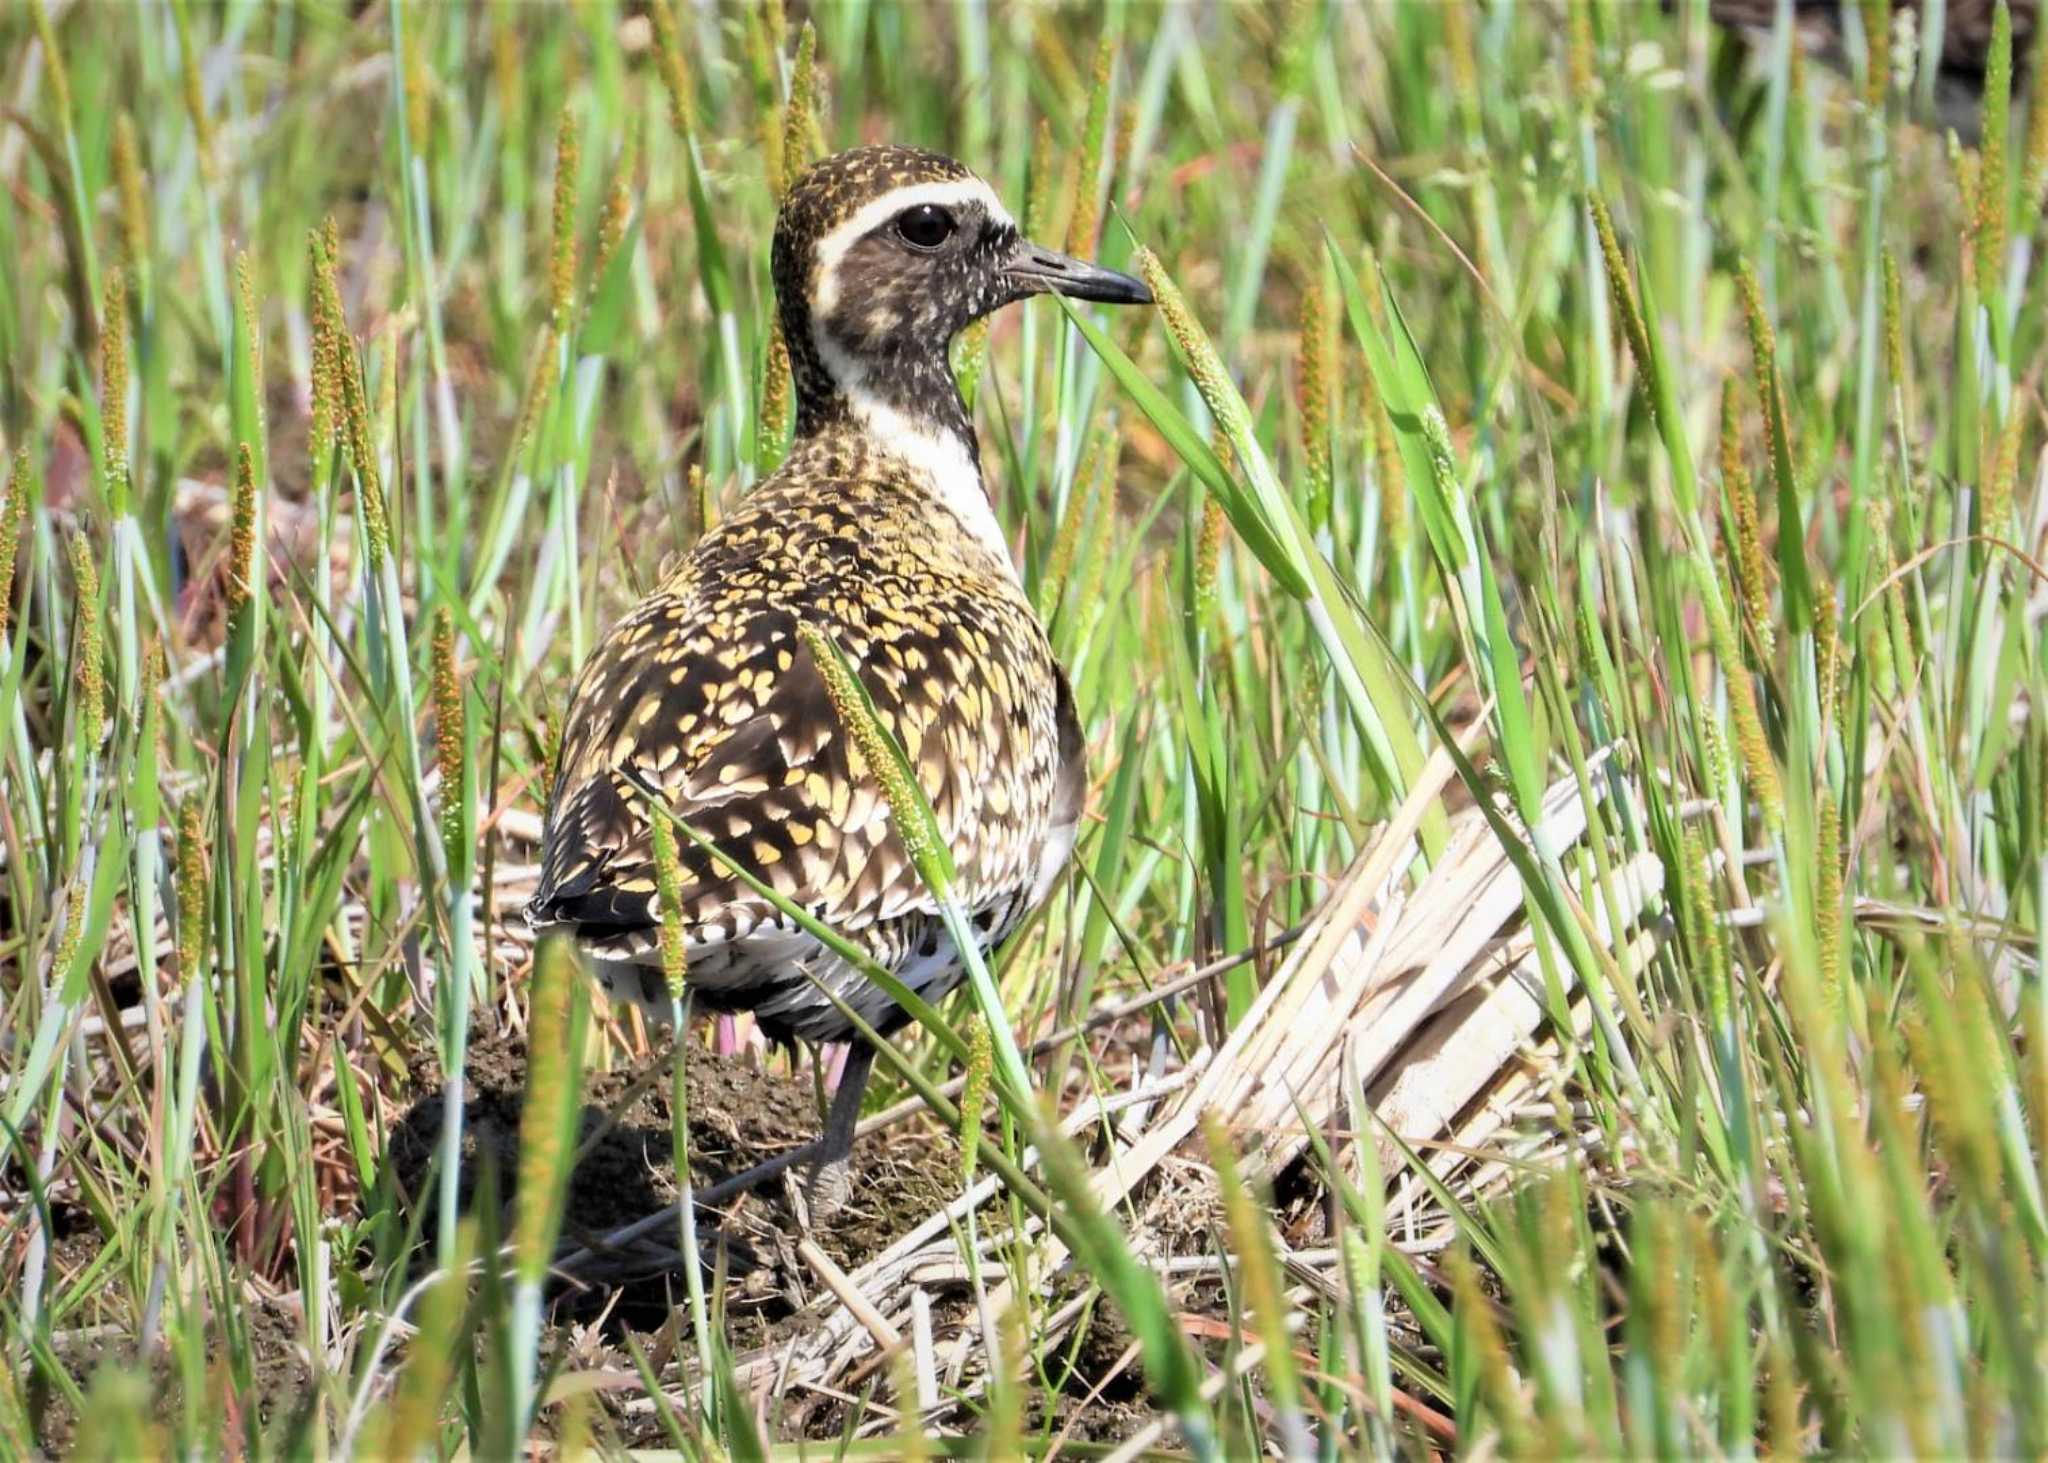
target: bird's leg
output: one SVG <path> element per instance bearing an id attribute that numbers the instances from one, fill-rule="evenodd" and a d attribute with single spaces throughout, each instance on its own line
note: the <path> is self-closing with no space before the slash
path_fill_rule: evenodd
<path id="1" fill-rule="evenodd" d="M 696 1204 L 713 1208 L 774 1178 L 794 1165 L 807 1165 L 813 1170 L 807 1186 L 812 1211 L 822 1215 L 841 1204 L 851 1191 L 849 1162 L 866 1082 L 875 1056 L 874 1048 L 857 1038 L 849 1050 L 841 1081 L 829 1107 L 824 1129 L 818 1139 L 765 1161 L 696 1195 Z"/>
<path id="2" fill-rule="evenodd" d="M 865 1087 L 876 1055 L 874 1048 L 864 1039 L 856 1036 L 848 1048 L 839 1083 L 830 1105 L 806 1186 L 805 1203 L 815 1217 L 823 1217 L 841 1208 L 852 1195 L 851 1155 Z"/>

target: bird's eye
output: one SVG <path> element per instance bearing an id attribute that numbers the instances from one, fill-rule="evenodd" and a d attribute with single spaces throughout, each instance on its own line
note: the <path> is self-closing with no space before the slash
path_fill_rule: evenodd
<path id="1" fill-rule="evenodd" d="M 907 243 L 918 249 L 935 250 L 944 244 L 956 231 L 957 225 L 952 214 L 941 206 L 926 204 L 910 208 L 896 219 L 896 228 L 899 236 Z"/>

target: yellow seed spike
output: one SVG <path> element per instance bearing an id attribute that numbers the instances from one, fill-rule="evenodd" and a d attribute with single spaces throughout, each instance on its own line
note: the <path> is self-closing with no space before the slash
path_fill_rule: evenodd
<path id="1" fill-rule="evenodd" d="M 1330 435 L 1330 383 L 1334 368 L 1334 346 L 1320 261 L 1312 261 L 1300 306 L 1298 347 L 1298 397 L 1305 456 L 1304 467 L 1307 489 L 1307 514 L 1311 528 L 1319 527 L 1328 519 L 1333 470 Z"/>
<path id="2" fill-rule="evenodd" d="M 1599 79 L 1595 62 L 1595 47 L 1590 0 L 1569 0 L 1567 7 L 1568 38 L 1567 45 L 1567 75 L 1572 95 L 1579 105 L 1590 110 L 1596 105 L 1599 97 Z"/>
<path id="3" fill-rule="evenodd" d="M 113 152 L 113 164 L 121 206 L 121 229 L 124 255 L 130 269 L 138 269 L 149 253 L 149 228 L 145 186 L 133 118 L 124 110 L 117 120 Z"/>
<path id="4" fill-rule="evenodd" d="M 1835 716 L 1839 692 L 1842 657 L 1838 604 L 1833 586 L 1817 571 L 1815 577 L 1815 642 L 1819 676 L 1819 709 L 1824 720 Z"/>
<path id="5" fill-rule="evenodd" d="M 656 876 L 659 922 L 659 945 L 662 967 L 669 994 L 673 1000 L 680 1000 L 684 993 L 687 970 L 687 956 L 684 930 L 685 914 L 682 891 L 682 874 L 674 832 L 665 816 L 658 812 L 649 821 Z"/>
<path id="6" fill-rule="evenodd" d="M 55 33 L 42 0 L 29 0 L 29 12 L 42 48 L 55 111 L 68 127 L 72 112 L 72 100 L 63 55 L 56 43 Z"/>
<path id="7" fill-rule="evenodd" d="M 529 1063 L 526 1101 L 521 1115 L 517 1199 L 513 1229 L 514 1270 L 523 1283 L 538 1284 L 546 1272 L 560 1224 L 559 1194 L 572 1164 L 577 1127 L 574 1114 L 580 1089 L 578 998 L 583 979 L 567 940 L 546 939 L 536 952 L 529 994 Z"/>
<path id="8" fill-rule="evenodd" d="M 991 1085 L 994 1063 L 993 1047 L 986 1022 L 977 1017 L 971 1017 L 968 1035 L 968 1057 L 959 1109 L 961 1129 L 963 1186 L 971 1187 L 975 1176 L 979 1144 L 982 1134 L 982 1115 Z"/>
<path id="9" fill-rule="evenodd" d="M 124 272 L 117 267 L 107 271 L 101 326 L 101 402 L 104 475 L 112 493 L 119 494 L 118 486 L 126 477 L 128 440 L 127 405 L 129 373 L 127 294 Z"/>
<path id="10" fill-rule="evenodd" d="M 456 866 L 462 835 L 466 748 L 463 697 L 457 671 L 455 636 L 452 616 L 444 606 L 436 615 L 431 646 L 436 759 L 441 781 L 442 831 L 451 866 Z"/>
<path id="11" fill-rule="evenodd" d="M 1867 106 L 1880 111 L 1884 108 L 1890 83 L 1892 8 L 1889 0 L 1860 0 L 1863 28 L 1867 51 L 1867 66 L 1864 89 L 1864 99 Z"/>
<path id="12" fill-rule="evenodd" d="M 590 285 L 594 295 L 630 227 L 632 213 L 632 195 L 627 179 L 629 164 L 623 159 L 609 187 L 599 221 L 596 248 L 593 255 Z"/>
<path id="13" fill-rule="evenodd" d="M 26 445 L 17 449 L 6 498 L 0 506 L 0 641 L 4 641 L 11 622 L 13 585 L 16 573 L 20 532 L 26 517 L 29 460 Z"/>
<path id="14" fill-rule="evenodd" d="M 687 138 L 695 134 L 696 118 L 692 79 L 683 56 L 671 0 L 650 0 L 649 9 L 655 36 L 657 65 L 669 102 L 671 123 L 677 133 Z"/>
<path id="15" fill-rule="evenodd" d="M 990 329 L 989 318 L 985 316 L 972 322 L 959 336 L 955 351 L 955 376 L 965 405 L 972 413 L 978 392 L 978 384 L 986 364 Z"/>
<path id="16" fill-rule="evenodd" d="M 1180 347 L 1187 366 L 1200 394 L 1219 417 L 1234 392 L 1219 356 L 1178 289 L 1150 248 L 1139 248 L 1135 262 L 1151 290 L 1169 332 Z"/>
<path id="17" fill-rule="evenodd" d="M 254 459 L 250 445 L 244 441 L 237 446 L 237 469 L 231 507 L 230 549 L 226 572 L 225 597 L 231 622 L 237 621 L 251 600 L 257 560 L 256 539 L 256 489 Z"/>
<path id="18" fill-rule="evenodd" d="M 217 180 L 213 128 L 205 103 L 197 39 L 184 19 L 183 7 L 173 10 L 178 22 L 184 102 L 194 129 L 195 142 L 202 180 L 210 187 Z"/>
<path id="19" fill-rule="evenodd" d="M 2025 413 L 2019 401 L 2015 400 L 2009 411 L 1992 456 L 1992 469 L 1986 481 L 1981 511 L 1981 525 L 1984 532 L 1994 535 L 2004 535 L 2010 527 L 2020 456 L 2020 442 Z"/>
<path id="20" fill-rule="evenodd" d="M 195 794 L 186 797 L 179 809 L 177 845 L 177 915 L 176 948 L 180 977 L 188 982 L 196 976 L 205 951 L 207 896 L 204 849 L 203 798 Z"/>
<path id="21" fill-rule="evenodd" d="M 1131 172 L 1135 138 L 1139 116 L 1137 103 L 1133 99 L 1119 108 L 1111 159 L 1111 197 L 1117 197 L 1119 191 L 1128 187 Z"/>
<path id="22" fill-rule="evenodd" d="M 761 404 L 757 422 L 756 469 L 765 472 L 779 465 L 789 432 L 792 383 L 790 355 L 778 315 L 772 322 Z"/>
<path id="23" fill-rule="evenodd" d="M 1887 368 L 1895 387 L 1902 389 L 1907 380 L 1902 319 L 1902 289 L 1896 257 L 1888 246 L 1882 253 L 1883 279 L 1883 325 Z M 2048 107 L 2043 107 L 2040 114 L 2048 117 Z"/>
<path id="24" fill-rule="evenodd" d="M 807 621 L 798 627 L 823 681 L 837 721 L 849 736 L 848 775 L 856 781 L 870 775 L 880 784 L 891 812 L 891 822 L 911 862 L 922 870 L 931 856 L 945 852 L 929 843 L 926 820 L 913 815 L 919 795 L 885 741 L 881 731 L 864 706 L 858 688 L 822 628 Z"/>
<path id="25" fill-rule="evenodd" d="M 2028 73 L 2033 79 L 2034 99 L 2029 108 L 2028 127 L 2023 157 L 2019 203 L 2023 218 L 2038 218 L 2048 206 L 2048 85 L 2040 79 L 2048 76 L 2048 20 L 2037 15 L 2033 28 L 2033 45 Z"/>
<path id="26" fill-rule="evenodd" d="M 1101 207 L 1102 163 L 1105 142 L 1115 48 L 1114 35 L 1106 32 L 1098 44 L 1080 157 L 1068 227 L 1067 252 L 1080 257 L 1091 257 L 1095 250 Z"/>
<path id="27" fill-rule="evenodd" d="M 1049 119 L 1041 117 L 1036 126 L 1027 177 L 1023 209 L 1023 225 L 1027 238 L 1041 239 L 1047 236 L 1053 196 L 1052 186 L 1055 169 L 1053 154 L 1053 136 Z"/>
<path id="28" fill-rule="evenodd" d="M 1204 500 L 1202 521 L 1197 546 L 1194 590 L 1197 614 L 1205 613 L 1215 603 L 1223 548 L 1225 543 L 1227 519 L 1220 500 L 1213 493 Z"/>
<path id="29" fill-rule="evenodd" d="M 254 284 L 254 266 L 251 254 L 245 249 L 236 251 L 233 266 L 236 316 L 239 333 L 247 342 L 259 427 L 261 426 L 264 410 L 262 386 L 263 378 L 262 352 L 263 342 Z"/>
<path id="30" fill-rule="evenodd" d="M 337 325 L 329 311 L 329 301 L 334 292 L 333 264 L 320 231 L 309 232 L 311 360 L 311 395 L 309 451 L 316 459 L 333 445 L 341 416 L 340 355 Z"/>
<path id="31" fill-rule="evenodd" d="M 546 402 L 554 387 L 558 365 L 557 338 L 553 324 L 544 324 L 536 344 L 534 362 L 528 376 L 518 415 L 513 440 L 515 452 L 523 449 L 534 431 Z"/>
<path id="32" fill-rule="evenodd" d="M 690 496 L 699 535 L 709 532 L 716 524 L 716 501 L 710 490 L 702 463 L 693 463 L 690 467 L 688 477 Z"/>
<path id="33" fill-rule="evenodd" d="M 814 27 L 807 19 L 799 35 L 797 54 L 792 72 L 782 131 L 781 168 L 785 191 L 811 161 L 812 116 L 816 101 L 816 36 Z"/>
<path id="34" fill-rule="evenodd" d="M 551 321 L 558 332 L 566 331 L 573 302 L 577 263 L 575 234 L 578 172 L 580 157 L 577 123 L 573 111 L 565 105 L 558 123 L 552 214 L 551 287 Z"/>
<path id="35" fill-rule="evenodd" d="M 1648 381 L 1654 368 L 1645 322 L 1634 294 L 1627 268 L 1607 207 L 1601 198 L 1589 195 L 1588 202 L 1595 224 L 1613 304 L 1623 323 L 1625 335 L 1643 379 Z M 1654 415 L 1656 397 L 1653 391 L 1645 397 Z"/>
<path id="36" fill-rule="evenodd" d="M 415 11 L 413 23 L 405 28 L 403 54 L 405 103 L 409 145 L 416 155 L 424 156 L 428 152 L 432 120 L 432 74 L 426 57 L 423 31 L 424 13 Z"/>
<path id="37" fill-rule="evenodd" d="M 73 668 L 78 697 L 77 723 L 82 743 L 88 750 L 97 748 L 104 734 L 106 693 L 104 673 L 103 631 L 99 598 L 99 572 L 90 542 L 82 531 L 72 535 L 69 546 L 76 593 L 76 659 Z"/>
<path id="38" fill-rule="evenodd" d="M 1081 530 L 1087 515 L 1100 460 L 1107 445 L 1104 437 L 1098 434 L 1090 437 L 1085 445 L 1083 458 L 1077 468 L 1046 568 L 1041 591 L 1043 612 L 1049 614 L 1064 596 L 1065 587 L 1077 554 Z"/>
<path id="39" fill-rule="evenodd" d="M 336 331 L 341 352 L 337 372 L 341 392 L 348 453 L 357 475 L 372 570 L 380 568 L 390 541 L 373 428 L 362 375 L 361 359 L 353 339 L 340 330 Z M 330 301 L 330 309 L 339 317 L 339 301 Z"/>
<path id="40" fill-rule="evenodd" d="M 1765 663 L 1773 658 L 1774 633 L 1769 611 L 1769 584 L 1754 483 L 1743 465 L 1740 450 L 1738 379 L 1731 375 L 1725 380 L 1722 399 L 1721 462 L 1723 481 L 1736 527 L 1737 540 L 1733 555 L 1739 596 Z"/>
<path id="41" fill-rule="evenodd" d="M 1978 196 L 1977 248 L 1979 281 L 1986 291 L 1996 291 L 2003 279 L 2008 225 L 2007 155 L 2012 77 L 2012 36 L 2010 11 L 2004 0 L 1999 0 L 1994 10 L 1992 36 L 1987 56 L 1983 95 L 1981 172 Z"/>
<path id="42" fill-rule="evenodd" d="M 1959 198 L 1962 223 L 1962 248 L 1961 255 L 1962 277 L 1965 284 L 1973 284 L 1979 279 L 1977 238 L 1981 221 L 1980 206 L 1980 157 L 1974 149 L 1960 149 L 1954 156 L 1954 168 Z"/>

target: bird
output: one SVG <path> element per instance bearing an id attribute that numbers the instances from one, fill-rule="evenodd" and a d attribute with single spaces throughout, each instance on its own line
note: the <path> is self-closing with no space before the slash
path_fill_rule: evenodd
<path id="1" fill-rule="evenodd" d="M 735 864 L 853 944 L 927 1002 L 960 982 L 966 966 L 913 863 L 883 789 L 842 724 L 807 635 L 829 640 L 858 678 L 913 770 L 956 867 L 955 892 L 984 951 L 995 948 L 1047 897 L 1075 844 L 1087 787 L 1083 739 L 1071 688 L 1020 580 L 981 471 L 977 436 L 949 365 L 949 343 L 972 321 L 1044 292 L 1108 304 L 1151 304 L 1143 281 L 1030 242 L 987 182 L 950 156 L 908 146 L 874 144 L 815 162 L 787 187 L 774 228 L 770 267 L 797 408 L 789 455 L 602 637 L 573 683 L 544 821 L 539 884 L 526 912 L 537 933 L 569 933 L 610 996 L 670 1025 L 672 1007 L 660 960 L 652 800 L 704 841 L 678 836 L 687 997 L 717 1012 L 748 1011 L 773 1043 L 851 1043 L 818 1139 L 705 1190 L 699 1201 L 711 1206 L 801 1163 L 814 1213 L 846 1197 L 855 1125 L 875 1051 L 824 991 L 833 992 L 884 1038 L 910 1020 L 897 1002 L 733 871 Z"/>

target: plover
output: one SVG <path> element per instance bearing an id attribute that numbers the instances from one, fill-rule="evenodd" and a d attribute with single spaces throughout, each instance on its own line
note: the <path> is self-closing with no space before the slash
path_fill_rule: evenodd
<path id="1" fill-rule="evenodd" d="M 999 944 L 1046 895 L 1073 848 L 1085 790 L 1082 738 L 1068 684 L 1020 582 L 981 474 L 976 435 L 949 368 L 948 343 L 972 320 L 1044 291 L 1097 302 L 1149 304 L 1143 282 L 1030 243 L 987 183 L 950 157 L 897 145 L 846 151 L 810 167 L 788 190 L 774 230 L 773 276 L 798 404 L 790 456 L 608 632 L 577 677 L 545 825 L 542 880 L 527 912 L 534 927 L 570 930 L 612 998 L 635 1002 L 664 1025 L 672 1010 L 660 967 L 647 791 L 760 880 L 852 941 L 928 1001 L 956 986 L 964 966 L 898 834 L 884 792 L 851 748 L 799 626 L 818 626 L 849 660 L 915 770 L 957 867 L 957 890 L 985 949 Z M 875 1053 L 817 986 L 822 982 L 885 1036 L 909 1019 L 897 1004 L 692 841 L 680 837 L 690 997 L 718 1011 L 751 1011 L 770 1040 L 854 1041 L 820 1138 L 705 1193 L 711 1203 L 799 1162 L 810 1166 L 813 1190 L 844 1192 L 859 1103 Z"/>

